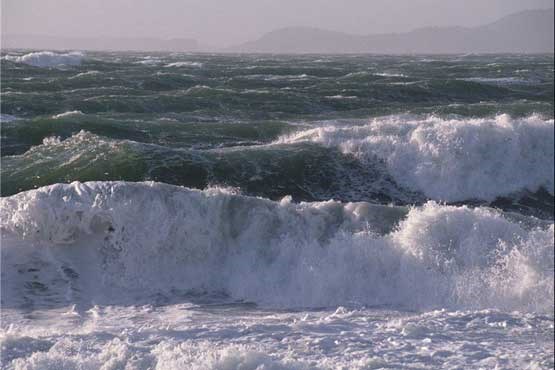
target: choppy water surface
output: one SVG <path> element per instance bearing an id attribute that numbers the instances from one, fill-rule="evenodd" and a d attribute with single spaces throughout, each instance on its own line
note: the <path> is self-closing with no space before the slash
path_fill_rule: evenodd
<path id="1" fill-rule="evenodd" d="M 554 56 L 362 56 L 307 56 L 13 52 L 2 54 L 1 132 L 2 230 L 2 367 L 18 369 L 75 368 L 314 369 L 425 368 L 553 368 Z"/>

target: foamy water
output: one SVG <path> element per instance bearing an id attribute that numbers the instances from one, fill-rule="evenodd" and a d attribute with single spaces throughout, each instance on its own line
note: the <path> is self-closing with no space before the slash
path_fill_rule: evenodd
<path id="1" fill-rule="evenodd" d="M 371 161 L 377 158 L 384 162 L 388 170 L 400 184 L 423 193 L 432 200 L 457 201 L 473 199 L 493 200 L 497 197 L 524 190 L 535 191 L 544 186 L 552 195 L 554 190 L 554 121 L 533 116 L 522 119 L 513 119 L 506 115 L 501 115 L 491 119 L 444 119 L 432 116 L 424 119 L 401 116 L 393 116 L 374 119 L 367 124 L 348 127 L 331 125 L 305 130 L 279 139 L 277 143 L 295 143 L 308 141 L 339 148 L 342 152 L 351 154 L 363 161 Z"/>
<path id="2" fill-rule="evenodd" d="M 390 369 L 554 369 L 554 173 L 553 56 L 479 55 L 451 56 L 315 56 L 36 52 L 7 51 L 2 59 L 2 104 L 0 229 L 1 284 L 0 367 L 8 369 Z"/>
<path id="3" fill-rule="evenodd" d="M 61 53 L 57 53 L 49 51 L 42 51 L 40 52 L 34 52 L 18 56 L 6 55 L 4 59 L 18 63 L 26 64 L 37 67 L 46 67 L 69 66 L 79 65 L 84 57 L 83 53 L 79 52 Z"/>
<path id="4" fill-rule="evenodd" d="M 461 366 L 475 360 L 487 367 L 502 364 L 511 344 L 500 347 L 494 342 L 482 344 L 477 352 L 460 350 L 474 346 L 470 337 L 494 327 L 507 334 L 528 336 L 537 330 L 544 333 L 536 361 L 546 363 L 553 315 L 553 223 L 507 214 L 490 209 L 444 206 L 431 202 L 416 208 L 394 208 L 361 203 L 322 202 L 294 204 L 287 199 L 277 202 L 242 196 L 225 189 L 197 191 L 155 183 L 135 184 L 122 182 L 57 185 L 2 199 L 2 246 L 3 278 L 4 318 L 13 324 L 4 328 L 3 343 L 6 356 L 15 356 L 18 350 L 35 352 L 31 357 L 13 362 L 14 367 L 46 368 L 86 363 L 93 368 L 104 362 L 116 364 L 133 363 L 140 368 L 154 363 L 160 368 L 256 368 L 261 365 L 280 368 L 399 366 L 417 351 L 422 357 L 416 362 L 431 367 L 439 358 Z M 37 326 L 18 312 L 32 308 L 46 313 Z M 303 309 L 346 305 L 352 308 L 327 311 Z M 529 363 L 525 355 L 513 357 L 507 364 Z M 372 351 L 367 346 L 374 341 L 386 341 Z M 395 307 L 398 312 L 391 317 L 387 307 Z M 216 322 L 214 315 L 230 316 Z M 189 296 L 193 303 L 178 303 Z M 255 303 L 258 308 L 248 308 L 245 303 Z M 216 297 L 225 297 L 223 307 Z M 153 308 L 152 301 L 163 305 Z"/>

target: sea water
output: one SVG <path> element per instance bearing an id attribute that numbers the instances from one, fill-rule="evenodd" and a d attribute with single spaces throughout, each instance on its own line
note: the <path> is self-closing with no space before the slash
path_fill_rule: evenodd
<path id="1" fill-rule="evenodd" d="M 426 56 L 312 55 L 305 56 L 113 53 L 68 53 L 8 51 L 2 56 L 1 341 L 2 369 L 428 369 L 549 369 L 554 367 L 554 172 L 553 55 L 494 55 Z"/>

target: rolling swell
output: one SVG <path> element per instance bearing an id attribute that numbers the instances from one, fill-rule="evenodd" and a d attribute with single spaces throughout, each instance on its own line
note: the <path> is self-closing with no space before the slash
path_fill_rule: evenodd
<path id="1" fill-rule="evenodd" d="M 491 119 L 444 119 L 432 116 L 424 119 L 399 116 L 378 118 L 365 125 L 344 127 L 331 125 L 302 131 L 279 139 L 279 143 L 313 142 L 332 147 L 338 147 L 342 152 L 353 154 L 362 161 L 372 163 L 376 157 L 384 161 L 389 171 L 399 184 L 425 194 L 428 198 L 446 201 L 457 201 L 477 199 L 493 200 L 497 197 L 525 190 L 534 192 L 543 186 L 550 194 L 554 194 L 554 121 L 532 116 L 525 119 L 512 119 L 504 114 Z"/>
<path id="2" fill-rule="evenodd" d="M 447 307 L 459 309 L 485 307 L 553 314 L 553 223 L 484 208 L 443 206 L 431 201 L 417 208 L 386 207 L 362 203 L 321 202 L 293 204 L 286 198 L 278 202 L 242 196 L 225 189 L 198 191 L 156 183 L 93 182 L 51 186 L 2 198 L 3 274 L 8 273 L 11 279 L 2 279 L 3 307 L 18 307 L 115 302 L 134 304 L 155 296 L 178 297 L 180 292 L 223 293 L 234 299 L 275 307 L 314 307 L 352 304 L 398 306 L 416 309 Z"/>
<path id="3" fill-rule="evenodd" d="M 202 189 L 210 185 L 238 187 L 246 194 L 276 199 L 291 194 L 295 200 L 313 201 L 333 198 L 344 201 L 372 201 L 380 203 L 421 204 L 428 199 L 453 203 L 489 204 L 507 210 L 513 210 L 546 218 L 553 218 L 554 137 L 553 121 L 536 115 L 523 118 L 512 118 L 506 115 L 483 119 L 441 118 L 436 116 L 402 115 L 380 117 L 370 120 L 350 120 L 307 123 L 299 125 L 276 122 L 221 124 L 212 123 L 190 124 L 160 120 L 132 122 L 122 122 L 83 115 L 70 114 L 57 118 L 8 123 L 4 132 L 4 151 L 24 153 L 3 158 L 2 195 L 60 182 L 103 180 L 143 181 L 152 180 Z"/>
<path id="4" fill-rule="evenodd" d="M 386 203 L 392 201 L 406 202 L 419 197 L 398 187 L 378 162 L 375 167 L 363 165 L 355 159 L 332 149 L 325 148 L 315 144 L 283 145 L 277 144 L 237 145 L 204 149 L 173 147 L 127 140 L 116 140 L 82 131 L 64 140 L 54 137 L 44 139 L 42 144 L 31 148 L 22 155 L 3 157 L 2 192 L 6 195 L 54 183 L 65 183 L 73 181 L 110 180 L 142 181 L 151 180 L 202 189 L 210 185 L 228 186 L 240 188 L 246 193 L 277 199 L 291 194 L 297 200 L 327 199 L 331 198 L 366 199 Z"/>
<path id="5" fill-rule="evenodd" d="M 63 140 L 83 130 L 96 135 L 118 140 L 130 140 L 174 148 L 183 148 L 206 149 L 220 147 L 246 145 L 254 145 L 276 140 L 279 136 L 297 129 L 296 125 L 278 121 L 252 122 L 217 122 L 213 119 L 206 122 L 189 122 L 188 118 L 174 113 L 146 115 L 117 115 L 113 114 L 105 115 L 73 114 L 71 111 L 48 117 L 41 116 L 33 119 L 20 119 L 15 122 L 3 122 L 2 133 L 2 155 L 7 156 L 23 154 L 33 146 L 41 145 L 43 140 L 53 136 Z"/>
<path id="6" fill-rule="evenodd" d="M 61 106 L 65 111 L 79 110 L 89 114 L 114 112 L 125 113 L 162 113 L 175 112 L 219 115 L 253 119 L 288 119 L 301 116 L 322 118 L 347 112 L 358 117 L 397 113 L 401 111 L 419 112 L 453 104 L 476 104 L 496 102 L 495 106 L 488 109 L 487 114 L 499 113 L 498 106 L 520 101 L 521 109 L 506 108 L 505 113 L 527 115 L 535 111 L 552 116 L 553 77 L 552 60 L 547 56 L 539 56 L 534 60 L 524 60 L 516 56 L 498 57 L 499 63 L 487 65 L 478 57 L 446 58 L 435 63 L 428 63 L 423 58 L 367 57 L 332 57 L 325 63 L 318 62 L 318 58 L 302 56 L 284 58 L 276 57 L 238 56 L 166 55 L 154 56 L 130 53 L 120 56 L 98 53 L 81 54 L 78 64 L 66 65 L 61 69 L 45 64 L 40 67 L 24 64 L 28 55 L 8 55 L 3 58 L 3 97 L 0 108 L 5 114 L 29 116 L 58 114 Z M 49 55 L 53 61 L 64 56 L 44 51 L 32 54 Z M 355 99 L 330 99 L 326 97 L 339 95 L 355 97 Z M 523 69 L 514 80 L 509 79 Z"/>

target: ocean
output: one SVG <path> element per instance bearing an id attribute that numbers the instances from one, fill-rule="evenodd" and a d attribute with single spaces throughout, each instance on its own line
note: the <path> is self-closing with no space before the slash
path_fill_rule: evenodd
<path id="1" fill-rule="evenodd" d="M 223 54 L 13 51 L 4 51 L 1 60 L 1 365 L 3 369 L 214 369 L 224 370 L 315 369 L 554 369 L 554 55 L 243 55 Z"/>

